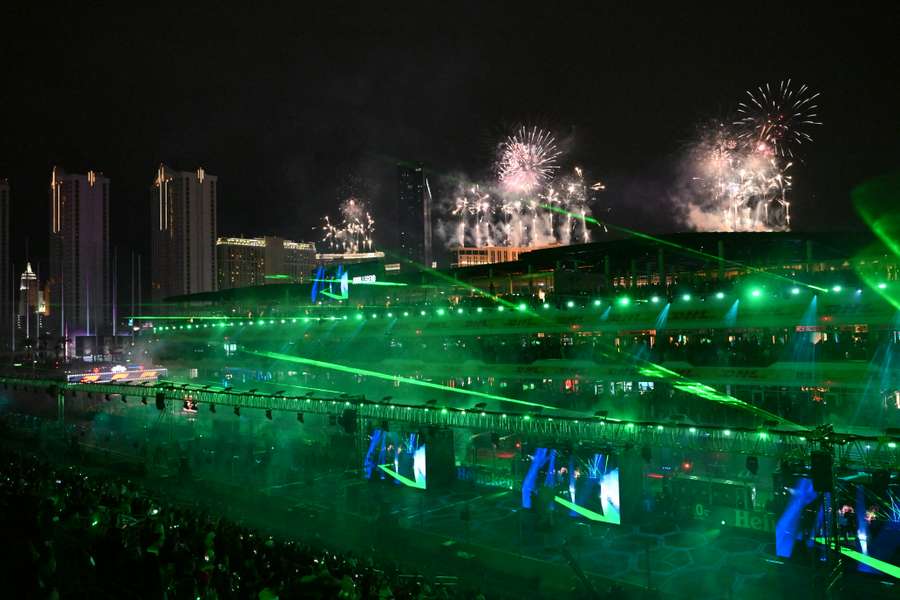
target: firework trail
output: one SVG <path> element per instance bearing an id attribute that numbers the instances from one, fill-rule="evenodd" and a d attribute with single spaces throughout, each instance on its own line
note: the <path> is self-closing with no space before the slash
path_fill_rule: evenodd
<path id="1" fill-rule="evenodd" d="M 457 222 L 452 243 L 458 246 L 479 246 L 488 245 L 493 236 L 492 228 L 493 224 L 492 219 L 493 206 L 490 194 L 483 191 L 478 184 L 469 184 L 464 186 L 457 192 L 451 214 L 457 218 Z"/>
<path id="2" fill-rule="evenodd" d="M 364 202 L 356 198 L 352 197 L 343 201 L 339 207 L 340 219 L 339 224 L 332 224 L 327 214 L 323 219 L 323 235 L 322 240 L 331 250 L 350 253 L 372 251 L 375 223 Z"/>
<path id="3" fill-rule="evenodd" d="M 590 232 L 582 216 L 591 216 L 590 201 L 593 194 L 603 190 L 604 186 L 599 182 L 589 186 L 585 182 L 582 170 L 576 167 L 571 173 L 562 176 L 530 194 L 510 192 L 501 184 L 475 184 L 463 179 L 457 183 L 455 193 L 446 201 L 442 211 L 449 219 L 441 228 L 449 247 L 516 246 L 525 247 L 590 242 Z M 549 206 L 566 211 L 576 216 L 561 215 L 544 207 Z"/>
<path id="4" fill-rule="evenodd" d="M 547 211 L 550 230 L 554 232 L 559 243 L 566 245 L 576 242 L 590 242 L 590 232 L 587 228 L 584 217 L 590 215 L 588 188 L 585 183 L 582 169 L 576 166 L 572 173 L 561 177 L 548 187 L 547 193 L 543 198 L 545 204 L 564 210 L 567 214 L 563 216 L 552 211 Z M 605 188 L 599 181 L 589 188 L 594 191 L 599 191 Z M 560 223 L 554 223 L 554 219 L 559 219 Z"/>
<path id="5" fill-rule="evenodd" d="M 498 178 L 502 186 L 511 192 L 528 193 L 545 184 L 550 180 L 558 168 L 555 160 L 562 154 L 557 147 L 555 139 L 549 132 L 535 127 L 529 129 L 523 126 L 513 135 L 508 137 L 501 146 L 501 153 L 497 168 Z"/>

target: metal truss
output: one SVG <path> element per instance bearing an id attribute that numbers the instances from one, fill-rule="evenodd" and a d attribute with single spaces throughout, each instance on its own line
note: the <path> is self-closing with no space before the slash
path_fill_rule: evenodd
<path id="1" fill-rule="evenodd" d="M 580 419 L 485 411 L 469 411 L 429 406 L 375 403 L 360 397 L 344 397 L 337 399 L 216 389 L 206 386 L 173 383 L 162 381 L 137 385 L 108 383 L 70 384 L 49 379 L 32 379 L 0 377 L 0 384 L 4 389 L 41 391 L 57 397 L 62 417 L 66 397 L 74 395 L 95 398 L 100 402 L 117 397 L 141 399 L 150 404 L 160 393 L 166 402 L 185 402 L 277 411 L 286 411 L 339 416 L 355 410 L 353 417 L 362 421 L 385 421 L 419 427 L 443 427 L 488 431 L 562 443 L 606 444 L 618 447 L 648 446 L 685 449 L 700 452 L 732 453 L 805 460 L 811 451 L 825 443 L 834 448 L 836 464 L 894 469 L 900 466 L 900 437 L 865 435 L 831 432 L 825 440 L 818 431 L 734 428 L 639 421 L 622 421 L 605 418 Z"/>

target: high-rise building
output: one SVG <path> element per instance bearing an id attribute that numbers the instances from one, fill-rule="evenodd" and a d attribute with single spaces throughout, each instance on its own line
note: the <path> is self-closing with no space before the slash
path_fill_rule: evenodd
<path id="1" fill-rule="evenodd" d="M 58 168 L 53 168 L 50 190 L 50 270 L 51 302 L 53 318 L 47 328 L 74 341 L 77 336 L 105 334 L 111 326 L 111 296 L 109 239 L 109 197 L 110 179 L 91 170 L 84 174 L 68 174 Z"/>
<path id="2" fill-rule="evenodd" d="M 428 267 L 432 266 L 433 257 L 432 250 L 432 224 L 431 219 L 432 197 L 423 163 L 399 163 L 398 168 L 398 198 L 396 216 L 398 231 L 398 240 L 397 247 L 402 258 Z"/>
<path id="3" fill-rule="evenodd" d="M 20 276 L 18 303 L 16 314 L 16 325 L 17 335 L 24 339 L 37 339 L 44 330 L 44 317 L 48 315 L 48 308 L 45 301 L 45 291 L 41 290 L 37 274 L 32 270 L 31 263 L 27 262 L 25 270 Z"/>
<path id="4" fill-rule="evenodd" d="M 219 238 L 216 243 L 218 272 L 218 288 L 223 289 L 260 285 L 271 283 L 299 283 L 307 280 L 316 263 L 316 249 L 314 243 L 294 242 L 277 237 L 267 236 L 263 238 Z"/>
<path id="5" fill-rule="evenodd" d="M 9 240 L 10 227 L 9 222 L 9 201 L 10 187 L 7 179 L 0 179 L 0 351 L 6 351 L 11 349 L 13 320 L 13 303 L 10 267 Z"/>
<path id="6" fill-rule="evenodd" d="M 152 217 L 151 222 L 152 255 L 151 266 L 151 297 L 156 302 L 168 297 L 216 290 L 217 193 L 217 177 L 206 173 L 201 167 L 192 172 L 176 171 L 164 165 L 160 165 L 151 192 Z"/>

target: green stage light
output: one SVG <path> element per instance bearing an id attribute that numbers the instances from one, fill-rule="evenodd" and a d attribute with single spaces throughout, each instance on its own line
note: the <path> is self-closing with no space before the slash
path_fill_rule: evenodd
<path id="1" fill-rule="evenodd" d="M 547 303 L 544 303 L 543 305 L 543 309 L 549 309 L 550 307 L 551 306 Z"/>
<path id="2" fill-rule="evenodd" d="M 358 312 L 355 316 L 356 321 L 357 320 L 361 320 L 364 318 L 363 314 L 359 313 Z"/>
<path id="3" fill-rule="evenodd" d="M 566 302 L 566 306 L 569 308 L 573 308 L 575 305 L 574 301 L 570 300 Z"/>
<path id="4" fill-rule="evenodd" d="M 408 317 L 409 316 L 409 312 L 408 311 L 404 311 L 403 314 L 404 317 Z"/>
<path id="5" fill-rule="evenodd" d="M 378 317 L 377 313 L 373 313 L 371 316 L 372 319 L 377 319 Z"/>
<path id="6" fill-rule="evenodd" d="M 598 299 L 596 299 L 593 301 L 593 305 L 596 306 L 600 306 L 602 303 L 602 301 Z"/>
<path id="7" fill-rule="evenodd" d="M 503 312 L 504 310 L 504 306 L 500 305 L 502 306 L 498 306 L 498 312 Z"/>
<path id="8" fill-rule="evenodd" d="M 762 293 L 761 290 L 757 289 L 753 289 L 751 292 L 751 296 L 756 298 L 760 297 Z"/>
<path id="9" fill-rule="evenodd" d="M 730 436 L 731 434 L 731 430 L 727 429 L 723 430 L 723 435 L 726 436 Z"/>
<path id="10" fill-rule="evenodd" d="M 838 285 L 836 285 L 831 288 L 831 290 L 834 292 L 838 293 L 842 291 L 842 286 Z"/>
<path id="11" fill-rule="evenodd" d="M 426 311 L 425 310 L 421 310 L 420 313 L 421 316 L 425 316 L 426 315 Z"/>
<path id="12" fill-rule="evenodd" d="M 759 436 L 761 439 L 767 439 L 768 437 L 768 433 L 766 432 L 761 432 L 760 431 Z"/>
<path id="13" fill-rule="evenodd" d="M 292 318 L 291 321 L 292 324 L 294 324 L 298 321 L 297 320 L 296 318 Z"/>
<path id="14" fill-rule="evenodd" d="M 446 311 L 442 308 L 441 308 L 437 310 L 437 315 L 440 316 L 444 316 Z"/>
<path id="15" fill-rule="evenodd" d="M 791 294 L 794 295 L 799 295 L 800 293 L 800 289 L 796 287 L 792 287 L 794 288 L 791 288 Z"/>
<path id="16" fill-rule="evenodd" d="M 483 312 L 483 308 L 481 307 L 477 307 L 476 310 L 476 312 L 481 313 Z"/>
<path id="17" fill-rule="evenodd" d="M 892 449 L 896 448 L 896 443 L 894 442 L 889 442 L 888 445 L 888 447 Z"/>
<path id="18" fill-rule="evenodd" d="M 885 289 L 887 288 L 887 284 L 883 282 L 877 284 L 878 289 Z"/>
<path id="19" fill-rule="evenodd" d="M 652 296 L 651 298 L 651 302 L 655 304 L 659 302 L 660 300 L 661 299 L 657 296 Z"/>
<path id="20" fill-rule="evenodd" d="M 626 306 L 630 304 L 630 298 L 626 296 L 625 296 L 618 298 L 618 304 L 622 306 Z"/>
<path id="21" fill-rule="evenodd" d="M 689 430 L 690 433 L 696 433 L 697 429 L 694 427 L 690 427 Z"/>
<path id="22" fill-rule="evenodd" d="M 689 294 L 683 294 L 682 296 L 682 300 L 685 301 L 690 301 L 691 299 L 691 295 Z"/>
<path id="23" fill-rule="evenodd" d="M 281 319 L 280 322 L 280 324 L 285 324 L 286 321 L 283 319 Z"/>
<path id="24" fill-rule="evenodd" d="M 275 324 L 275 321 L 273 320 L 271 320 L 270 319 L 269 324 Z"/>
<path id="25" fill-rule="evenodd" d="M 520 303 L 517 308 L 519 311 L 523 311 L 527 310 L 527 305 L 524 303 Z"/>
<path id="26" fill-rule="evenodd" d="M 726 296 L 725 295 L 724 293 L 720 291 L 721 292 L 717 292 L 715 295 L 716 298 L 721 300 L 722 299 Z"/>
<path id="27" fill-rule="evenodd" d="M 388 318 L 393 318 L 393 314 L 392 312 L 388 312 L 387 315 Z"/>
<path id="28" fill-rule="evenodd" d="M 304 323 L 308 323 L 310 322 L 310 318 L 308 317 L 304 317 L 303 320 Z M 360 315 L 357 315 L 357 319 L 361 319 L 362 317 L 361 313 Z"/>
<path id="29" fill-rule="evenodd" d="M 464 309 L 462 308 L 458 308 L 457 311 L 458 314 L 464 314 Z"/>
<path id="30" fill-rule="evenodd" d="M 657 430 L 661 431 L 664 430 L 664 426 L 660 425 L 658 425 L 657 428 Z"/>

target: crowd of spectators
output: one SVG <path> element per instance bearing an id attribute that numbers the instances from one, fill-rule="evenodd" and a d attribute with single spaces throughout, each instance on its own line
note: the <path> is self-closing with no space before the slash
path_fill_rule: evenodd
<path id="1" fill-rule="evenodd" d="M 3 586 L 21 591 L 16 597 L 39 598 L 336 598 L 483 598 L 480 593 L 465 593 L 453 587 L 430 584 L 421 577 L 403 573 L 398 567 L 377 564 L 372 558 L 333 552 L 318 547 L 263 534 L 233 522 L 192 509 L 170 504 L 130 481 L 85 473 L 79 468 L 54 466 L 23 453 L 0 449 L 0 510 L 5 537 L 3 563 L 8 571 Z"/>

